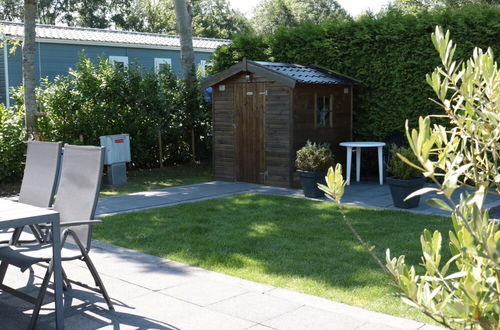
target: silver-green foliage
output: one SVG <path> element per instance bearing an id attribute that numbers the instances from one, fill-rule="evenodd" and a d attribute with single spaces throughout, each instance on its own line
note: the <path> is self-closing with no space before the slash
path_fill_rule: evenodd
<path id="1" fill-rule="evenodd" d="M 500 194 L 500 73 L 491 50 L 484 52 L 476 47 L 471 58 L 463 64 L 453 61 L 455 46 L 449 37 L 449 31 L 445 34 L 438 26 L 431 39 L 439 53 L 442 63 L 427 79 L 437 95 L 437 103 L 442 106 L 451 128 L 431 123 L 431 116 L 420 118 L 418 129 L 407 130 L 408 141 L 418 161 L 414 166 L 420 169 L 424 175 L 436 183 L 436 188 L 424 188 L 414 194 L 433 192 L 442 195 L 442 199 L 431 199 L 430 203 L 439 208 L 450 211 L 453 228 L 449 233 L 451 257 L 443 261 L 442 233 L 425 230 L 421 237 L 423 274 L 415 266 L 406 264 L 404 255 L 394 258 L 388 249 L 386 256 L 386 265 L 382 267 L 389 274 L 401 291 L 404 301 L 413 306 L 446 327 L 456 329 L 498 329 L 500 314 L 500 234 L 497 222 L 490 220 L 484 203 L 488 193 Z M 327 178 L 327 186 L 322 187 L 329 197 L 339 202 L 343 192 L 343 182 L 340 169 L 330 169 Z M 451 197 L 458 188 L 464 186 L 471 188 L 471 192 L 461 193 L 459 202 L 455 203 Z M 373 251 L 373 247 L 365 244 L 353 228 L 354 235 L 365 245 L 380 266 L 380 261 Z"/>

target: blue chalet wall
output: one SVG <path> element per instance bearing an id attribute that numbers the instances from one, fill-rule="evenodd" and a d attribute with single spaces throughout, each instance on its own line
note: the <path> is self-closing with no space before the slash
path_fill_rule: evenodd
<path id="1" fill-rule="evenodd" d="M 57 76 L 68 74 L 69 69 L 79 61 L 83 51 L 95 64 L 101 58 L 109 59 L 110 56 L 126 56 L 130 67 L 137 64 L 146 70 L 154 71 L 155 58 L 170 59 L 172 70 L 178 74 L 180 73 L 180 41 L 178 36 L 171 35 L 100 29 L 36 24 L 36 74 L 38 79 L 45 78 L 52 80 Z M 0 53 L 0 102 L 6 103 L 6 85 L 13 87 L 21 86 L 22 80 L 22 48 L 18 46 L 14 54 L 8 54 L 2 49 Z M 193 45 L 195 56 L 195 64 L 200 65 L 202 60 L 207 63 L 211 55 L 219 45 L 229 44 L 229 40 L 193 37 Z M 24 27 L 22 23 L 10 22 L 0 22 L 1 30 L 1 42 L 5 43 L 5 40 L 22 40 L 24 32 Z M 6 75 L 6 66 L 8 71 Z"/>
<path id="2" fill-rule="evenodd" d="M 103 46 L 71 44 L 67 43 L 56 43 L 38 42 L 36 49 L 36 73 L 38 79 L 47 77 L 50 81 L 59 75 L 67 75 L 70 68 L 74 67 L 79 60 L 83 51 L 96 64 L 101 57 L 107 59 L 111 56 L 128 56 L 129 66 L 136 64 L 148 70 L 154 71 L 154 58 L 170 58 L 172 62 L 172 70 L 178 74 L 180 73 L 180 50 L 169 50 L 145 48 L 127 47 Z M 18 47 L 13 55 L 8 55 L 9 87 L 16 87 L 22 85 L 22 54 L 21 47 Z M 4 57 L 2 49 L 0 56 L 0 102 L 6 103 Z M 195 64 L 198 66 L 203 59 L 208 62 L 212 53 L 204 51 L 205 52 L 195 52 Z"/>

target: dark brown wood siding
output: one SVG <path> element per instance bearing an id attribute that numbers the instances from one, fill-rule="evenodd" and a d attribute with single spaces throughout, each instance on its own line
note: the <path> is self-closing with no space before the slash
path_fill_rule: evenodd
<path id="1" fill-rule="evenodd" d="M 235 155 L 234 151 L 235 145 L 234 120 L 234 106 L 233 102 L 234 84 L 223 84 L 225 88 L 224 92 L 219 90 L 219 85 L 213 86 L 213 104 L 212 108 L 213 120 L 213 175 L 215 180 L 235 180 Z"/>
<path id="2" fill-rule="evenodd" d="M 270 82 L 266 84 L 267 95 L 266 100 L 266 154 L 267 176 L 266 184 L 274 186 L 290 187 L 291 183 L 290 149 L 291 145 L 291 132 L 290 113 L 292 104 L 291 99 L 292 89 L 275 82 Z"/>
<path id="3" fill-rule="evenodd" d="M 351 140 L 351 120 L 352 115 L 351 110 L 351 96 L 352 90 L 351 86 L 335 86 L 307 85 L 305 86 L 298 86 L 294 89 L 293 96 L 294 103 L 293 122 L 293 134 L 294 138 L 293 143 L 293 149 L 294 153 L 304 145 L 308 139 L 314 142 L 324 142 L 329 143 L 334 154 L 336 162 L 344 163 L 345 155 L 345 150 L 339 146 L 340 142 Z M 316 127 L 315 122 L 315 95 L 333 95 L 332 126 L 322 127 Z M 348 93 L 343 92 L 346 88 Z"/>

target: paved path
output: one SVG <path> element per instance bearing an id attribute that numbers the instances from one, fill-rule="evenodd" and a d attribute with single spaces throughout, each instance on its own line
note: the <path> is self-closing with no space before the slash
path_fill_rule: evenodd
<path id="1" fill-rule="evenodd" d="M 133 212 L 144 209 L 168 206 L 189 202 L 193 202 L 244 193 L 254 193 L 278 195 L 300 198 L 305 198 L 301 190 L 265 186 L 247 183 L 214 181 L 205 183 L 181 186 L 145 192 L 140 192 L 127 195 L 100 198 L 97 208 L 97 215 L 102 216 L 120 213 Z M 345 194 L 342 200 L 344 204 L 397 210 L 401 210 L 393 206 L 388 185 L 381 186 L 375 183 L 362 183 L 360 184 L 352 184 L 346 187 Z M 448 215 L 446 212 L 429 207 L 425 201 L 429 198 L 438 196 L 434 194 L 427 194 L 422 197 L 419 207 L 406 211 L 428 214 Z M 486 205 L 489 208 L 500 204 L 500 197 L 491 195 L 487 200 Z M 323 198 L 319 200 L 329 200 Z"/>
<path id="2" fill-rule="evenodd" d="M 325 330 L 330 329 L 353 330 L 385 329 L 430 330 L 439 328 L 414 321 L 373 312 L 321 298 L 254 282 L 186 265 L 96 241 L 91 256 L 114 303 L 116 311 L 108 311 L 102 297 L 98 294 L 75 286 L 65 294 L 65 324 L 67 329 L 128 329 L 237 330 L 241 329 L 264 330 L 291 330 L 298 329 Z M 0 292 L 0 323 L 4 329 L 24 328 L 29 322 L 32 307 L 16 298 Z M 30 294 L 35 294 L 45 270 L 34 266 L 34 274 L 28 271 L 23 274 L 11 267 L 8 271 L 5 282 Z M 92 284 L 89 273 L 81 261 L 65 262 L 65 270 L 70 278 Z M 40 318 L 39 329 L 54 329 L 54 313 L 53 296 L 49 293 Z"/>

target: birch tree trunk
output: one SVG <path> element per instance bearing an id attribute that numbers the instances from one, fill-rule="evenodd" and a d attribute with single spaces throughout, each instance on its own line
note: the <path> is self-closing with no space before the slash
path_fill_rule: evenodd
<path id="1" fill-rule="evenodd" d="M 35 88 L 36 84 L 35 61 L 36 16 L 37 14 L 37 0 L 24 0 L 24 33 L 22 49 L 23 61 L 23 80 L 24 94 L 25 120 L 27 139 L 31 139 L 36 137 L 36 103 Z"/>
<path id="2" fill-rule="evenodd" d="M 177 29 L 180 37 L 181 55 L 180 63 L 181 61 L 182 78 L 187 81 L 195 80 L 195 77 L 194 55 L 192 37 L 192 11 L 191 4 L 185 0 L 175 0 L 174 3 L 176 15 Z"/>

